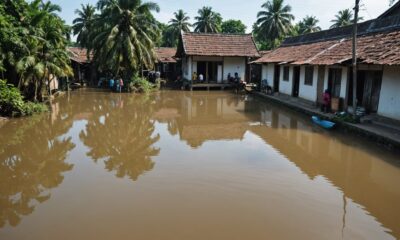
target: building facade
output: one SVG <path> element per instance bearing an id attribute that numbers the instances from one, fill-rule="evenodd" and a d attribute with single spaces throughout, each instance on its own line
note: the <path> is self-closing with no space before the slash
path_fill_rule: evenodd
<path id="1" fill-rule="evenodd" d="M 286 39 L 281 47 L 266 53 L 253 63 L 262 64 L 262 79 L 266 79 L 275 92 L 301 98 L 318 104 L 322 102 L 322 95 L 325 90 L 329 90 L 333 98 L 340 98 L 341 110 L 352 110 L 353 92 L 352 61 L 352 25 Z M 362 108 L 368 113 L 376 114 L 393 119 L 400 120 L 400 10 L 400 4 L 397 4 L 376 19 L 360 23 L 357 42 L 358 76 L 357 81 L 357 105 Z"/>
<path id="2" fill-rule="evenodd" d="M 196 80 L 194 76 L 204 75 L 204 82 L 221 83 L 227 82 L 229 75 L 233 77 L 237 74 L 244 81 L 250 79 L 251 73 L 250 67 L 248 63 L 259 56 L 256 46 L 253 39 L 252 35 L 248 34 L 226 34 L 204 33 L 186 33 L 182 32 L 177 52 L 177 57 L 181 58 L 182 68 L 182 77 L 188 81 Z"/>

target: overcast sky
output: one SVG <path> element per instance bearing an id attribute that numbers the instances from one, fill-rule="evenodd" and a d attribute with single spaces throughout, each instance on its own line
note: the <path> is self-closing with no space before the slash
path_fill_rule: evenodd
<path id="1" fill-rule="evenodd" d="M 192 22 L 197 13 L 198 9 L 204 6 L 210 6 L 216 11 L 220 13 L 224 19 L 239 19 L 245 23 L 248 27 L 248 31 L 251 31 L 251 26 L 256 20 L 256 16 L 262 5 L 266 0 L 153 0 L 160 5 L 161 11 L 155 14 L 156 18 L 160 21 L 166 23 L 173 17 L 173 13 L 178 9 L 182 9 L 189 14 Z M 355 0 L 285 0 L 285 3 L 292 6 L 292 12 L 295 17 L 297 22 L 307 15 L 312 15 L 317 17 L 320 21 L 319 25 L 324 29 L 329 28 L 330 22 L 338 11 L 344 9 L 353 7 Z M 361 9 L 360 14 L 367 20 L 375 18 L 385 11 L 389 6 L 389 0 L 361 0 Z M 70 25 L 75 17 L 74 13 L 75 9 L 80 8 L 80 4 L 85 3 L 95 4 L 98 0 L 52 0 L 52 2 L 62 6 L 62 11 L 61 15 Z"/>

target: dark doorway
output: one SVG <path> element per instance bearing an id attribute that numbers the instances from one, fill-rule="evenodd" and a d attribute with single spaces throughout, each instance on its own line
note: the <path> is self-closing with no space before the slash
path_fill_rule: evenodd
<path id="1" fill-rule="evenodd" d="M 357 97 L 356 95 L 357 106 L 361 106 L 364 107 L 367 113 L 376 113 L 378 110 L 379 101 L 382 81 L 382 71 L 369 71 L 359 70 L 357 76 L 358 76 L 357 81 Z M 353 91 L 353 86 L 352 75 L 350 79 L 349 90 L 349 97 L 348 101 L 349 105 L 352 105 Z"/>
<path id="2" fill-rule="evenodd" d="M 292 96 L 294 97 L 298 97 L 299 95 L 300 78 L 300 68 L 301 67 L 297 66 L 293 68 L 293 83 Z"/>
<path id="3" fill-rule="evenodd" d="M 337 68 L 335 69 L 329 69 L 328 84 L 328 90 L 333 98 L 339 98 L 340 96 L 341 85 L 342 75 L 342 70 L 341 68 Z"/>
<path id="4" fill-rule="evenodd" d="M 280 76 L 280 67 L 279 65 L 275 65 L 274 70 L 274 92 L 279 92 L 279 88 Z"/>
<path id="5" fill-rule="evenodd" d="M 222 65 L 222 63 L 218 62 L 207 62 L 208 69 L 207 70 L 207 76 L 205 80 L 208 82 L 211 82 L 216 83 L 218 78 L 218 65 Z"/>
<path id="6" fill-rule="evenodd" d="M 201 73 L 203 75 L 205 79 L 204 80 L 206 79 L 207 63 L 208 62 L 197 62 L 197 75 L 198 77 Z"/>

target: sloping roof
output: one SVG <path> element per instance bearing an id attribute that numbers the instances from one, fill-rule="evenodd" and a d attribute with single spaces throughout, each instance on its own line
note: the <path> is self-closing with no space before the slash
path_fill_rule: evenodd
<path id="1" fill-rule="evenodd" d="M 252 36 L 251 34 L 234 34 L 200 33 L 184 33 L 184 31 L 181 35 L 181 40 L 180 47 L 183 48 L 178 51 L 187 55 L 198 56 L 220 56 L 243 57 L 259 57 L 259 54 Z"/>
<path id="2" fill-rule="evenodd" d="M 277 49 L 265 55 L 253 63 L 288 63 L 296 65 L 308 64 L 321 65 L 328 65 L 341 64 L 352 59 L 352 40 L 349 38 L 340 40 L 326 41 L 308 44 L 283 47 Z M 359 37 L 357 43 L 357 56 L 360 63 L 383 65 L 400 65 L 400 30 L 398 31 L 369 35 Z"/>
<path id="3" fill-rule="evenodd" d="M 176 53 L 177 49 L 175 48 L 171 48 L 159 47 L 161 48 L 156 48 L 155 50 L 157 57 L 157 61 L 163 63 L 175 63 L 177 62 L 175 58 Z"/>
<path id="4" fill-rule="evenodd" d="M 69 53 L 71 61 L 74 61 L 81 64 L 86 63 L 90 63 L 92 58 L 93 58 L 93 54 L 91 52 L 88 59 L 87 53 L 87 49 L 86 48 L 74 47 L 68 47 L 67 49 Z"/>
<path id="5" fill-rule="evenodd" d="M 400 14 L 400 1 L 396 2 L 398 3 L 392 4 L 394 5 L 378 17 L 379 18 L 383 18 L 394 15 Z"/>
<path id="6" fill-rule="evenodd" d="M 266 54 L 253 63 L 287 63 L 297 65 L 307 64 L 324 65 L 342 64 L 352 59 L 352 27 L 348 26 L 290 38 L 285 40 L 282 46 Z M 400 65 L 400 15 L 393 14 L 386 17 L 372 20 L 359 24 L 359 29 L 357 43 L 357 58 L 360 63 L 383 65 Z"/>
<path id="7" fill-rule="evenodd" d="M 253 62 L 255 63 L 287 63 L 300 62 L 304 62 L 323 51 L 323 50 L 328 48 L 333 45 L 338 43 L 340 41 L 328 41 L 326 42 L 322 42 L 302 45 L 283 47 L 278 48 L 266 54 L 262 57 Z"/>

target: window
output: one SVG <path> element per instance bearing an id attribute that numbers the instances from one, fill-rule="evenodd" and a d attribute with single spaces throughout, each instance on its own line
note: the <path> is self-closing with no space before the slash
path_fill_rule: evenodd
<path id="1" fill-rule="evenodd" d="M 290 69 L 289 66 L 285 66 L 283 69 L 283 81 L 289 81 L 289 73 Z"/>
<path id="2" fill-rule="evenodd" d="M 305 68 L 305 79 L 304 84 L 312 87 L 313 83 L 314 67 L 312 66 L 308 66 L 306 67 Z"/>

